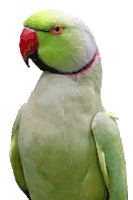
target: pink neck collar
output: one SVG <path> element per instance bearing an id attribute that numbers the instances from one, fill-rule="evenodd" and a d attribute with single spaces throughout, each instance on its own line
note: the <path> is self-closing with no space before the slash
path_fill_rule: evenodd
<path id="1" fill-rule="evenodd" d="M 89 70 L 91 70 L 96 63 L 100 55 L 99 49 L 95 56 L 93 61 L 89 64 L 87 68 L 82 70 L 83 71 L 76 73 L 78 74 L 70 74 L 66 76 L 70 77 L 76 77 L 81 75 L 85 75 Z"/>

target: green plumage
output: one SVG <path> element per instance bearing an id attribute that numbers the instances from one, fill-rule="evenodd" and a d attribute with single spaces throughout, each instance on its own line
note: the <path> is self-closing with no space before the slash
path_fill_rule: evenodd
<path id="1" fill-rule="evenodd" d="M 25 180 L 24 175 L 23 168 L 20 156 L 18 145 L 18 137 L 20 122 L 23 110 L 25 106 L 25 104 L 19 109 L 18 114 L 14 123 L 12 130 L 11 147 L 10 151 L 9 155 L 10 153 L 10 159 L 14 173 L 16 181 L 19 186 L 23 191 L 24 193 L 28 195 L 28 190 Z"/>
<path id="2" fill-rule="evenodd" d="M 96 54 L 97 47 L 95 43 L 95 40 L 89 29 L 84 23 L 83 21 L 77 18 L 73 15 L 69 13 L 65 13 L 60 11 L 49 10 L 51 11 L 45 11 L 36 13 L 32 15 L 24 22 L 24 26 L 36 29 L 37 36 L 39 41 L 39 44 L 38 53 L 43 62 L 50 66 L 63 71 L 72 71 L 82 67 L 90 60 L 92 59 L 94 55 L 93 54 L 94 50 Z M 53 25 L 58 25 L 58 24 L 63 26 L 64 30 L 61 35 L 56 36 L 51 34 L 49 32 Z"/>
<path id="3" fill-rule="evenodd" d="M 12 141 L 11 145 L 10 158 L 16 181 L 20 187 L 31 200 L 66 200 L 70 199 L 75 200 L 127 200 L 127 193 L 126 170 L 122 144 L 117 125 L 115 121 L 115 116 L 105 111 L 101 101 L 101 85 L 102 77 L 101 58 L 99 57 L 94 67 L 84 75 L 80 75 L 76 77 L 68 77 L 67 75 L 55 74 L 48 72 L 43 72 L 38 82 L 25 105 L 20 109 L 13 127 L 12 134 Z M 44 63 L 57 69 L 65 71 L 74 69 L 75 70 L 88 63 L 97 52 L 97 48 L 94 38 L 88 28 L 79 19 L 57 11 L 45 11 L 34 14 L 25 21 L 24 25 L 36 29 L 36 33 L 39 41 L 38 53 Z M 53 35 L 48 32 L 52 26 L 57 23 L 65 27 L 61 35 Z M 78 35 L 78 42 L 76 39 Z"/>
<path id="4" fill-rule="evenodd" d="M 99 149 L 98 153 L 102 151 L 103 153 L 104 151 L 106 166 L 107 164 L 107 168 L 109 175 L 109 182 L 108 180 L 107 173 L 104 174 L 106 184 L 108 187 L 110 195 L 110 200 L 121 199 L 126 200 L 127 198 L 127 192 L 126 171 L 126 164 L 124 159 L 123 148 L 120 135 L 117 124 L 115 122 L 112 118 L 112 117 L 111 113 L 109 118 L 105 113 L 99 112 L 94 118 L 92 122 L 92 129 L 96 143 L 99 147 L 97 148 Z M 103 175 L 105 171 L 106 170 L 103 170 Z"/>

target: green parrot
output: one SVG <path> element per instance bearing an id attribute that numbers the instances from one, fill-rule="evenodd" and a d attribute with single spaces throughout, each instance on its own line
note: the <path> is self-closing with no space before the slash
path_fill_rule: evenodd
<path id="1" fill-rule="evenodd" d="M 84 22 L 74 15 L 66 12 L 50 10 L 45 10 L 34 14 L 27 18 L 24 24 L 24 28 L 20 37 L 19 47 L 23 59 L 29 68 L 29 58 L 43 71 L 41 76 L 30 96 L 27 102 L 19 110 L 13 126 L 12 132 L 10 154 L 10 159 L 16 181 L 20 188 L 30 200 L 128 200 L 126 166 L 122 142 L 116 121 L 117 117 L 104 109 L 101 99 L 101 93 L 102 71 L 100 54 L 94 37 Z"/>

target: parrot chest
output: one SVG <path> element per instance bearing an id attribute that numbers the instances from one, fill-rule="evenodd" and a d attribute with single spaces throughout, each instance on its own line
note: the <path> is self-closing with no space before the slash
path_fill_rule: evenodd
<path id="1" fill-rule="evenodd" d="M 22 117 L 19 135 L 19 147 L 27 183 L 28 184 L 34 199 L 38 199 L 40 200 L 46 197 L 46 199 L 63 199 L 62 195 L 67 196 L 66 200 L 71 197 L 74 199 L 79 199 L 79 193 L 85 191 L 86 197 L 93 197 L 92 200 L 98 194 L 104 195 L 105 188 L 98 160 L 94 139 L 90 127 L 92 119 L 97 111 L 93 90 L 89 89 L 82 90 L 74 83 L 54 79 L 52 82 L 46 83 L 46 78 L 45 80 L 40 81 L 31 95 L 28 102 Z M 93 186 L 98 193 L 96 195 L 92 190 Z M 84 189 L 87 188 L 87 191 Z"/>

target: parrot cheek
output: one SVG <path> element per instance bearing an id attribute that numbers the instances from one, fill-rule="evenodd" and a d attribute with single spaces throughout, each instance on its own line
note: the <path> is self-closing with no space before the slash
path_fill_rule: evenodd
<path id="1" fill-rule="evenodd" d="M 37 37 L 36 31 L 33 29 L 31 29 L 27 27 L 25 28 L 24 28 L 20 37 L 20 41 L 19 45 L 21 54 L 28 67 L 29 67 L 28 60 L 28 59 L 30 56 L 30 55 L 34 53 L 37 48 L 39 44 Z"/>

